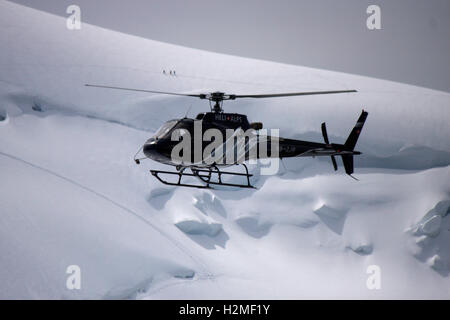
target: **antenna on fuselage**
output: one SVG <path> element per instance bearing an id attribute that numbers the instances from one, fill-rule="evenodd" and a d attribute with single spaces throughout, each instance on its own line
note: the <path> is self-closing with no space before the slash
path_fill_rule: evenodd
<path id="1" fill-rule="evenodd" d="M 187 118 L 187 116 L 190 111 L 192 107 L 192 105 L 191 103 L 187 110 L 184 116 L 184 118 Z"/>

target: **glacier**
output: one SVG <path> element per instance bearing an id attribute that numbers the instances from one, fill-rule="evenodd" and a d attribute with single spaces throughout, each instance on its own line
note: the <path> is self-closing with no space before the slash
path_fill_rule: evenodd
<path id="1" fill-rule="evenodd" d="M 373 78 L 219 54 L 149 40 L 84 24 L 81 30 L 67 30 L 64 18 L 0 0 L 0 173 L 0 299 L 419 299 L 450 299 L 450 285 L 450 94 L 443 92 Z M 86 88 L 85 82 L 176 92 L 208 92 L 218 90 L 236 94 L 320 90 L 357 89 L 358 93 L 352 95 L 290 98 L 229 102 L 224 105 L 227 111 L 245 113 L 251 120 L 263 122 L 266 128 L 279 128 L 281 136 L 321 141 L 320 124 L 326 120 L 331 142 L 344 142 L 360 110 L 365 108 L 370 114 L 357 146 L 365 154 L 355 159 L 357 182 L 347 177 L 341 168 L 336 174 L 327 159 L 285 159 L 277 175 L 259 176 L 259 167 L 251 166 L 257 190 L 196 190 L 163 186 L 149 174 L 149 169 L 164 169 L 163 165 L 147 160 L 137 167 L 131 157 L 165 120 L 183 116 L 190 107 L 189 117 L 208 109 L 206 102 L 187 98 Z M 81 272 L 81 290 L 68 290 L 66 284 L 68 265 L 79 265 Z M 374 265 L 381 269 L 381 289 L 371 291 L 367 286 L 368 268 Z M 162 70 L 176 70 L 176 76 L 164 75 Z"/>

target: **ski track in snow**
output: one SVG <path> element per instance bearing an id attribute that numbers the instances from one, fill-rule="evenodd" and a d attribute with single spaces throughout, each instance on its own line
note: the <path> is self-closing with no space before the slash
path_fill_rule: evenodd
<path id="1" fill-rule="evenodd" d="M 198 257 L 194 257 L 185 246 L 184 246 L 172 237 L 149 221 L 131 209 L 100 193 L 69 178 L 61 175 L 53 171 L 12 155 L 8 154 L 4 152 L 0 151 L 0 155 L 23 163 L 34 168 L 45 172 L 65 181 L 97 196 L 119 208 L 131 214 L 149 226 L 160 234 L 168 240 L 182 252 L 182 254 L 188 255 L 190 259 L 199 266 L 206 279 L 210 280 L 214 279 L 214 275 L 208 271 L 206 266 Z"/>

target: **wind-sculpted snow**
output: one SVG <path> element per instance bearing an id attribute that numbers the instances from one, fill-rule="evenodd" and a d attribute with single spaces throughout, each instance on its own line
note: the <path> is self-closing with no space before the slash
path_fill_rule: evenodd
<path id="1" fill-rule="evenodd" d="M 161 187 L 163 188 L 156 188 L 152 189 L 148 198 L 148 201 L 152 207 L 153 207 L 157 210 L 161 210 L 170 199 L 173 194 L 173 188 L 167 188 Z"/>
<path id="2" fill-rule="evenodd" d="M 450 251 L 448 247 L 450 241 L 450 237 L 449 233 L 450 229 L 450 221 L 449 217 L 450 209 L 450 200 L 441 200 L 419 220 L 420 221 L 407 231 L 416 238 L 418 248 L 415 252 L 415 255 L 419 260 L 424 261 L 432 268 L 442 275 L 444 276 L 448 276 L 450 271 Z"/>
<path id="3" fill-rule="evenodd" d="M 373 250 L 373 246 L 370 244 L 360 244 L 362 245 L 352 246 L 347 247 L 349 248 L 356 253 L 360 255 L 369 255 L 371 254 Z"/>
<path id="4" fill-rule="evenodd" d="M 228 56 L 175 46 L 118 33 L 84 24 L 81 31 L 67 31 L 65 19 L 0 0 L 0 69 L 0 277 L 0 298 L 89 298 L 200 299 L 231 298 L 235 299 L 318 298 L 449 298 L 450 188 L 449 94 L 422 88 L 346 74 Z M 165 120 L 184 116 L 192 103 L 188 117 L 209 108 L 204 102 L 185 98 L 106 90 L 84 87 L 84 83 L 92 83 L 177 92 L 201 92 L 217 90 L 235 94 L 340 89 L 357 89 L 359 93 L 333 96 L 231 101 L 225 104 L 226 111 L 247 113 L 251 121 L 262 121 L 265 128 L 279 128 L 281 136 L 321 141 L 320 124 L 326 120 L 331 142 L 343 143 L 363 107 L 370 113 L 356 148 L 365 154 L 355 158 L 357 182 L 344 174 L 342 167 L 335 174 L 329 159 L 283 159 L 278 175 L 264 176 L 257 165 L 248 166 L 257 189 L 242 190 L 230 189 L 201 190 L 169 187 L 161 184 L 149 174 L 150 169 L 169 169 L 159 163 L 144 160 L 138 167 L 131 158 Z M 69 290 L 66 286 L 68 265 L 79 265 L 82 275 L 81 290 Z M 368 267 L 376 265 L 381 269 L 381 290 L 369 290 L 366 285 Z M 163 69 L 176 69 L 177 77 L 163 76 Z"/>
<path id="5" fill-rule="evenodd" d="M 437 150 L 427 147 L 412 146 L 403 148 L 389 156 L 382 157 L 374 155 L 372 151 L 372 155 L 363 155 L 357 160 L 356 167 L 381 168 L 392 169 L 415 170 L 422 170 L 435 167 L 444 167 L 450 165 L 450 152 Z"/>
<path id="6" fill-rule="evenodd" d="M 325 205 L 323 205 L 314 211 L 315 214 L 319 216 L 322 222 L 330 228 L 334 232 L 338 234 L 342 234 L 342 232 L 345 222 L 346 214 L 346 210 L 340 210 L 329 207 Z"/>
<path id="7" fill-rule="evenodd" d="M 273 225 L 267 222 L 259 222 L 258 218 L 250 217 L 243 217 L 237 219 L 236 222 L 243 230 L 245 232 L 249 235 L 256 238 L 260 238 L 269 234 L 271 226 Z"/>
<path id="8" fill-rule="evenodd" d="M 217 223 L 210 223 L 202 222 L 191 220 L 184 221 L 180 221 L 175 224 L 179 229 L 187 234 L 194 235 L 205 235 L 210 237 L 214 237 L 218 235 L 222 230 L 222 225 Z"/>
<path id="9" fill-rule="evenodd" d="M 222 217 L 226 217 L 226 211 L 222 203 L 221 202 L 215 195 L 208 192 L 203 192 L 198 196 L 194 197 L 193 201 L 193 205 L 206 215 L 208 215 L 212 213 L 216 213 L 222 216 Z"/>

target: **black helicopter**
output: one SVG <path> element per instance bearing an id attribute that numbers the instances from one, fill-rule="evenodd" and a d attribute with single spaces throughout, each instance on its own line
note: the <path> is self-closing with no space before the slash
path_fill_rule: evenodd
<path id="1" fill-rule="evenodd" d="M 325 143 L 321 143 L 273 137 L 267 135 L 261 136 L 259 132 L 263 126 L 260 122 L 249 123 L 246 115 L 234 113 L 225 113 L 222 107 L 225 100 L 234 100 L 244 98 L 266 98 L 311 95 L 346 93 L 357 92 L 356 90 L 324 91 L 266 94 L 242 95 L 226 94 L 222 92 L 215 92 L 204 94 L 186 94 L 87 84 L 84 86 L 180 96 L 193 97 L 208 100 L 210 104 L 210 112 L 199 113 L 195 119 L 185 117 L 168 121 L 150 138 L 146 142 L 134 157 L 135 162 L 139 165 L 141 160 L 148 158 L 161 163 L 174 166 L 177 171 L 150 170 L 151 174 L 161 182 L 168 185 L 202 188 L 210 188 L 215 185 L 244 188 L 254 188 L 250 182 L 250 175 L 244 162 L 252 159 L 298 157 L 330 156 L 334 170 L 338 169 L 335 156 L 341 156 L 346 173 L 355 179 L 352 175 L 354 171 L 353 156 L 362 153 L 354 150 L 355 146 L 368 114 L 363 110 L 349 136 L 344 144 L 329 143 L 325 122 L 320 126 Z M 213 161 L 207 161 L 203 158 L 197 159 L 195 153 L 189 154 L 187 158 L 174 158 L 174 150 L 180 142 L 172 136 L 177 132 L 179 138 L 187 134 L 189 138 L 188 144 L 192 149 L 196 148 L 194 139 L 196 126 L 200 125 L 202 138 L 208 130 L 213 129 L 225 136 L 228 130 L 246 132 L 251 132 L 250 136 L 245 136 L 242 157 L 236 156 L 236 137 L 232 136 L 226 141 L 233 140 L 231 148 L 222 140 L 211 153 L 214 157 Z M 219 168 L 232 165 L 241 165 L 246 169 L 244 173 L 224 171 Z M 260 150 L 260 141 L 270 142 L 269 141 L 277 140 L 276 147 L 268 143 L 266 153 L 251 152 Z M 245 179 L 245 183 L 233 183 L 223 180 L 223 175 L 240 177 Z M 199 150 L 202 155 L 205 150 L 217 137 L 213 137 L 208 142 L 201 138 Z M 201 184 L 191 184 L 182 182 L 183 177 L 197 177 Z M 234 151 L 232 157 L 224 161 L 226 154 L 228 158 L 230 149 Z M 145 158 L 136 158 L 142 149 Z M 168 176 L 175 176 L 175 181 L 168 181 Z M 183 150 L 178 155 L 183 157 Z M 256 143 L 249 143 L 253 139 Z M 184 172 L 189 168 L 191 172 Z M 167 178 L 163 178 L 167 174 Z"/>

